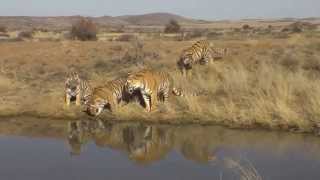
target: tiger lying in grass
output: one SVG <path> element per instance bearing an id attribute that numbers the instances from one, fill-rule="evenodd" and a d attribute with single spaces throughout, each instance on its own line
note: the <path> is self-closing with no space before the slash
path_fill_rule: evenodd
<path id="1" fill-rule="evenodd" d="M 192 69 L 193 65 L 198 64 L 204 65 L 207 64 L 212 63 L 214 60 L 223 58 L 227 53 L 227 48 L 215 48 L 211 47 L 210 42 L 206 40 L 200 40 L 195 43 L 190 47 L 182 51 L 182 52 L 178 61 L 177 60 L 177 65 L 183 75 L 185 75 Z"/>
<path id="2" fill-rule="evenodd" d="M 194 97 L 199 96 L 208 95 L 208 92 L 204 90 L 194 91 L 190 91 L 180 88 L 173 87 L 172 90 L 172 94 L 176 96 L 185 97 Z"/>
<path id="3" fill-rule="evenodd" d="M 126 82 L 126 78 L 118 78 L 120 79 L 113 80 L 106 83 L 105 85 L 94 88 L 90 99 L 87 105 L 87 113 L 90 115 L 94 116 L 98 116 L 104 109 L 108 109 L 112 111 L 119 106 L 118 105 L 122 102 L 124 102 L 128 103 L 130 98 L 129 95 L 126 90 L 125 86 Z"/>
<path id="4" fill-rule="evenodd" d="M 71 72 L 68 76 L 65 82 L 65 102 L 67 106 L 69 106 L 71 101 L 74 100 L 75 100 L 77 106 L 79 106 L 82 104 L 86 104 L 91 94 L 92 90 L 88 82 L 83 79 L 80 78 L 77 72 Z"/>

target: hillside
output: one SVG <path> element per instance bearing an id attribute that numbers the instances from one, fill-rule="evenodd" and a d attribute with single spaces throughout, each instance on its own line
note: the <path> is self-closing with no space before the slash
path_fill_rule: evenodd
<path id="1" fill-rule="evenodd" d="M 167 13 L 151 13 L 149 14 L 137 15 L 133 15 L 119 16 L 115 18 L 117 18 L 127 22 L 134 25 L 164 25 L 168 23 L 169 21 L 173 19 L 181 23 L 196 23 L 197 21 L 197 20 L 186 18 L 178 15 Z"/>
<path id="2" fill-rule="evenodd" d="M 81 18 L 81 16 L 68 16 L 46 17 L 39 17 L 17 16 L 0 16 L 0 26 L 4 26 L 11 30 L 22 29 L 40 28 L 55 29 L 63 29 L 70 28 L 71 25 Z M 90 17 L 93 21 L 100 25 L 106 26 L 106 25 L 110 26 L 127 25 L 164 25 L 172 19 L 174 19 L 181 23 L 194 23 L 198 21 L 180 16 L 174 14 L 164 13 L 151 13 L 153 14 L 135 15 L 130 15 L 114 17 L 110 16 L 94 17 Z"/>

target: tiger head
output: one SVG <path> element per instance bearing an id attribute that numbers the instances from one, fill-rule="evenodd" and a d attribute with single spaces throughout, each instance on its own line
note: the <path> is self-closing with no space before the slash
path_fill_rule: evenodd
<path id="1" fill-rule="evenodd" d="M 81 146 L 82 142 L 83 134 L 81 127 L 81 125 L 77 122 L 69 122 L 68 125 L 68 142 L 70 146 L 71 150 L 71 155 L 80 155 L 81 151 Z"/>
<path id="2" fill-rule="evenodd" d="M 108 109 L 111 110 L 111 102 L 108 100 L 110 99 L 108 93 L 108 91 L 106 91 L 102 88 L 97 88 L 93 90 L 92 96 L 89 100 L 87 104 L 87 108 L 86 112 L 91 116 L 97 116 L 101 114 L 104 109 Z"/>
<path id="3" fill-rule="evenodd" d="M 183 53 L 177 62 L 177 65 L 180 70 L 185 69 L 191 69 L 192 63 L 192 57 L 189 55 L 185 53 Z"/>
<path id="4" fill-rule="evenodd" d="M 78 94 L 79 94 L 80 90 L 80 83 L 81 81 L 79 77 L 78 73 L 74 72 L 72 72 L 67 79 L 65 83 L 65 86 L 66 92 L 69 96 L 74 97 Z"/>
<path id="5" fill-rule="evenodd" d="M 142 84 L 140 79 L 135 78 L 131 78 L 129 77 L 126 82 L 126 86 L 125 84 L 127 90 L 129 94 L 132 94 L 136 91 L 135 90 L 142 88 L 143 84 Z"/>
<path id="6" fill-rule="evenodd" d="M 92 116 L 98 116 L 104 109 L 107 103 L 103 100 L 99 99 L 101 100 L 97 100 L 93 103 L 95 104 L 89 103 L 87 109 L 87 113 Z"/>

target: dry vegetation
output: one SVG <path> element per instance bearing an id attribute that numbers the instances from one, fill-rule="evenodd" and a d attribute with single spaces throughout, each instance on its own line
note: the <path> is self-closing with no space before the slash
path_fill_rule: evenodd
<path id="1" fill-rule="evenodd" d="M 78 39 L 83 41 L 90 40 L 95 40 L 97 39 L 96 34 L 97 36 L 97 28 L 95 24 L 90 19 L 86 19 L 84 18 L 80 20 L 73 25 L 71 31 L 71 37 L 74 39 Z"/>
<path id="2" fill-rule="evenodd" d="M 320 33 L 315 29 L 306 29 L 300 24 L 295 26 L 302 29 L 299 33 L 292 31 L 281 31 L 282 27 L 269 26 L 265 27 L 256 27 L 250 24 L 246 25 L 239 24 L 239 28 L 219 29 L 202 29 L 192 30 L 184 29 L 183 33 L 164 35 L 158 32 L 146 33 L 112 33 L 110 38 L 103 32 L 97 35 L 98 41 L 85 42 L 65 40 L 63 35 L 59 36 L 61 40 L 40 42 L 0 42 L 0 89 L 1 97 L 0 116 L 19 116 L 23 115 L 65 119 L 76 119 L 87 116 L 77 107 L 66 108 L 63 104 L 64 79 L 71 68 L 77 69 L 83 77 L 89 80 L 93 86 L 101 84 L 107 81 L 145 67 L 164 69 L 170 72 L 174 80 L 174 85 L 196 91 L 203 90 L 209 93 L 205 96 L 180 98 L 176 97 L 170 98 L 170 102 L 159 107 L 159 111 L 148 114 L 139 106 L 133 103 L 123 107 L 113 114 L 106 111 L 101 118 L 123 120 L 138 120 L 171 123 L 183 123 L 222 124 L 232 127 L 260 127 L 307 132 L 318 132 L 320 124 Z M 228 56 L 210 66 L 199 66 L 193 70 L 193 76 L 187 79 L 180 76 L 176 68 L 176 62 L 181 50 L 189 46 L 195 41 L 206 37 L 217 47 L 227 47 L 231 50 Z M 33 32 L 33 36 L 39 36 L 39 32 Z"/>

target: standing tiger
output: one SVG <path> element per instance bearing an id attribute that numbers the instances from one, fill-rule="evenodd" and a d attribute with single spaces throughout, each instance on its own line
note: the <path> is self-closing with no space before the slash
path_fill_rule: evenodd
<path id="1" fill-rule="evenodd" d="M 69 106 L 71 101 L 75 100 L 77 106 L 80 106 L 81 104 L 85 104 L 89 101 L 88 100 L 90 97 L 92 90 L 88 82 L 83 79 L 80 78 L 77 72 L 71 72 L 65 82 L 65 102 L 67 106 Z"/>
<path id="2" fill-rule="evenodd" d="M 211 48 L 210 42 L 206 40 L 200 40 L 202 41 L 198 41 L 190 47 L 184 50 L 183 51 L 177 63 L 178 68 L 181 70 L 182 74 L 188 73 L 186 72 L 191 69 L 194 64 L 202 64 L 202 65 L 210 63 L 215 59 L 219 59 L 223 57 L 227 52 L 227 48 Z"/>
<path id="3" fill-rule="evenodd" d="M 161 101 L 166 102 L 169 96 L 170 88 L 170 77 L 168 73 L 161 71 L 156 71 L 145 69 L 133 74 L 129 75 L 126 82 L 126 86 L 128 90 L 129 93 L 132 94 L 136 91 L 140 91 L 140 93 L 144 102 L 146 111 L 151 112 L 154 106 L 156 106 L 159 101 Z"/>
<path id="4" fill-rule="evenodd" d="M 94 88 L 92 95 L 87 105 L 87 112 L 88 114 L 93 116 L 97 116 L 106 108 L 112 111 L 122 102 L 129 102 L 129 95 L 126 91 L 125 85 L 126 83 L 126 78 L 118 78 L 120 79 L 113 80 L 106 83 L 105 85 Z"/>

